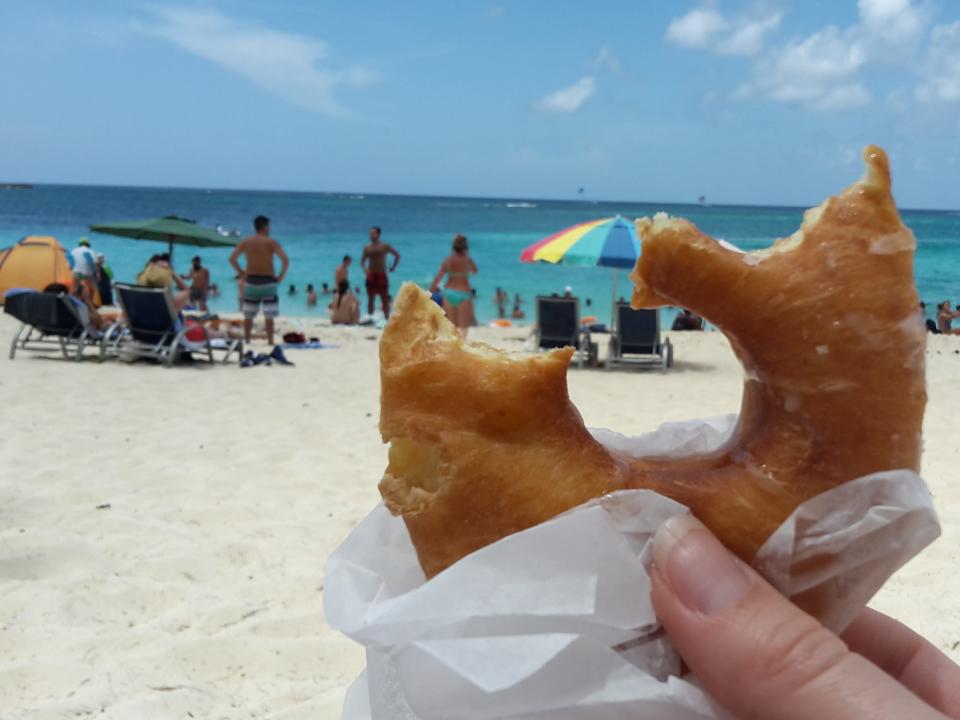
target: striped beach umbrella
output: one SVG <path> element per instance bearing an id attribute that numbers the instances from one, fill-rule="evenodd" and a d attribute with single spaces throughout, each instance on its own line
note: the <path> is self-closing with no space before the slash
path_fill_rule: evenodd
<path id="1" fill-rule="evenodd" d="M 612 308 L 616 307 L 617 291 L 617 270 L 622 269 L 633 269 L 640 254 L 640 243 L 637 237 L 634 223 L 617 216 L 578 224 L 547 237 L 524 249 L 519 260 L 523 262 L 544 262 L 584 267 L 608 267 L 612 269 Z"/>
<path id="2" fill-rule="evenodd" d="M 633 269 L 640 252 L 640 244 L 637 237 L 634 223 L 617 216 L 578 224 L 549 236 L 526 248 L 521 254 L 521 261 L 559 263 L 576 266 L 590 266 Z"/>

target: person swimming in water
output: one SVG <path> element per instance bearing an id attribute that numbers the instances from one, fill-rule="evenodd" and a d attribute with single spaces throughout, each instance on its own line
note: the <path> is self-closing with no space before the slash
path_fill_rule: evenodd
<path id="1" fill-rule="evenodd" d="M 442 278 L 446 275 L 447 279 L 442 293 L 444 310 L 451 321 L 460 331 L 462 336 L 466 338 L 469 328 L 474 325 L 474 298 L 469 281 L 469 275 L 478 273 L 477 266 L 468 253 L 468 242 L 466 236 L 457 233 L 452 244 L 452 253 L 445 258 L 431 285 L 431 292 L 438 290 Z"/>

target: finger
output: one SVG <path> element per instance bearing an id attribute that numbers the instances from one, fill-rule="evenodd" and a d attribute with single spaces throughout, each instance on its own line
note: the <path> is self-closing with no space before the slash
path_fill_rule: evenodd
<path id="1" fill-rule="evenodd" d="M 753 571 L 724 548 L 703 525 L 690 516 L 676 516 L 660 527 L 655 538 L 652 599 L 658 616 L 678 651 L 707 691 L 739 718 L 773 720 L 806 720 L 825 717 L 833 720 L 898 719 L 929 720 L 944 717 L 865 659 L 849 651 L 842 641 L 783 597 Z"/>
<path id="2" fill-rule="evenodd" d="M 960 668 L 929 642 L 899 622 L 879 612 L 866 608 L 841 636 L 852 651 L 861 655 L 897 680 L 930 705 L 951 717 L 960 718 Z"/>

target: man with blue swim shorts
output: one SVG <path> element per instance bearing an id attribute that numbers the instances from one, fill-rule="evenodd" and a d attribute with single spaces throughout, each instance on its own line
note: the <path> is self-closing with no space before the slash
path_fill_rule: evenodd
<path id="1" fill-rule="evenodd" d="M 250 344 L 251 340 L 253 320 L 259 312 L 263 312 L 269 344 L 274 345 L 274 320 L 279 312 L 278 286 L 282 283 L 289 266 L 289 259 L 280 244 L 270 236 L 269 218 L 258 216 L 254 220 L 255 234 L 241 241 L 235 249 L 230 258 L 230 263 L 243 283 L 242 307 L 244 318 L 245 341 Z M 282 263 L 279 274 L 275 274 L 274 257 L 278 257 Z M 242 268 L 237 261 L 241 254 L 245 257 L 246 267 Z"/>

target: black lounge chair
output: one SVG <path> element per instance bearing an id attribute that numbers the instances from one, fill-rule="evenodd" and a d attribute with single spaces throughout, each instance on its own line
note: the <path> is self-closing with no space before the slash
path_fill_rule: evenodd
<path id="1" fill-rule="evenodd" d="M 18 350 L 44 353 L 53 350 L 59 350 L 65 358 L 82 359 L 87 348 L 97 348 L 99 362 L 105 358 L 108 342 L 118 334 L 117 325 L 112 325 L 104 332 L 90 326 L 87 308 L 79 300 L 64 292 L 40 292 L 33 290 L 10 290 L 4 298 L 4 312 L 21 321 L 22 325 L 15 335 L 10 347 L 9 358 L 13 361 Z"/>
<path id="2" fill-rule="evenodd" d="M 591 343 L 589 332 L 581 327 L 579 315 L 579 304 L 577 298 L 567 297 L 553 297 L 537 296 L 536 301 L 537 322 L 536 337 L 536 349 L 541 350 L 572 346 L 576 351 L 575 357 L 578 367 L 582 368 L 584 363 L 595 364 L 597 353 L 595 344 Z"/>
<path id="3" fill-rule="evenodd" d="M 125 332 L 118 351 L 123 354 L 159 360 L 167 367 L 172 366 L 183 352 L 203 354 L 211 364 L 215 362 L 214 352 L 224 352 L 223 363 L 229 362 L 230 356 L 236 352 L 238 362 L 243 354 L 242 340 L 209 339 L 205 334 L 203 341 L 194 341 L 187 339 L 186 334 L 189 330 L 177 312 L 169 289 L 146 287 L 117 283 L 114 287 L 117 302 L 123 311 Z"/>
<path id="4" fill-rule="evenodd" d="M 634 362 L 647 364 L 656 363 L 665 371 L 673 365 L 673 348 L 668 338 L 662 342 L 660 336 L 659 309 L 633 310 L 628 303 L 618 303 L 615 307 L 615 326 L 609 342 L 609 349 L 606 368 L 609 369 L 627 362 Z"/>

